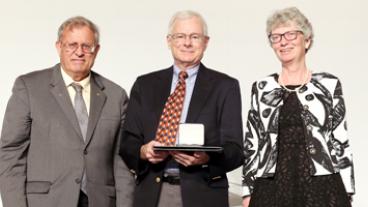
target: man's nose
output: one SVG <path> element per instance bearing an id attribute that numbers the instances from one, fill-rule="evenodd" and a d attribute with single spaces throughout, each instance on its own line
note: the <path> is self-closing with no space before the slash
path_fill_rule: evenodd
<path id="1" fill-rule="evenodd" d="M 83 56 L 84 54 L 82 47 L 82 45 L 78 45 L 78 46 L 75 51 L 75 54 L 78 56 Z"/>
<path id="2" fill-rule="evenodd" d="M 190 36 L 186 36 L 184 42 L 184 43 L 186 46 L 190 46 L 192 44 L 192 40 Z"/>

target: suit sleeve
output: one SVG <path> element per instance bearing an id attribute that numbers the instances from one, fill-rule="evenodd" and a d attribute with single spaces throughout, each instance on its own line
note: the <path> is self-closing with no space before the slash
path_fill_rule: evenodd
<path id="1" fill-rule="evenodd" d="M 255 177 L 257 172 L 258 166 L 257 156 L 258 154 L 258 141 L 260 137 L 260 128 L 263 128 L 262 123 L 259 112 L 258 101 L 258 95 L 257 84 L 256 82 L 252 85 L 251 98 L 251 102 L 246 125 L 246 131 L 244 143 L 244 150 L 245 160 L 243 166 L 243 196 L 249 196 L 253 192 Z"/>
<path id="2" fill-rule="evenodd" d="M 222 177 L 226 173 L 238 167 L 242 164 L 244 159 L 243 152 L 242 138 L 243 136 L 242 122 L 241 101 L 240 88 L 237 80 L 231 82 L 231 87 L 226 87 L 222 94 L 224 98 L 221 102 L 221 107 L 219 123 L 219 134 L 223 149 L 223 153 L 219 154 L 214 153 L 210 155 L 209 167 L 210 177 L 211 180 L 215 180 Z"/>
<path id="3" fill-rule="evenodd" d="M 114 163 L 114 170 L 117 199 L 116 207 L 129 207 L 133 206 L 133 194 L 135 185 L 133 176 L 130 172 L 125 163 L 119 155 L 119 149 L 123 127 L 125 121 L 127 105 L 128 105 L 128 98 L 124 90 L 123 93 L 121 102 L 121 124 L 120 129 L 118 133 L 118 137 L 116 141 L 117 143 L 115 148 Z"/>
<path id="4" fill-rule="evenodd" d="M 0 186 L 3 205 L 5 207 L 10 207 L 14 206 L 21 207 L 27 207 L 26 184 L 26 174 L 28 149 L 30 142 L 30 134 L 32 122 L 29 100 L 27 89 L 25 83 L 20 76 L 15 82 L 13 89 L 12 94 L 7 106 L 4 118 L 0 144 Z"/>
<path id="5" fill-rule="evenodd" d="M 355 194 L 354 179 L 353 163 L 352 156 L 351 144 L 349 141 L 347 132 L 346 110 L 345 106 L 342 89 L 340 81 L 338 79 L 334 92 L 333 99 L 332 122 L 332 128 L 333 146 L 336 152 L 336 158 L 337 158 L 341 176 L 346 190 L 350 194 Z"/>
<path id="6" fill-rule="evenodd" d="M 140 159 L 140 149 L 144 142 L 143 128 L 142 124 L 141 105 L 141 96 L 139 86 L 139 79 L 137 79 L 133 86 L 131 90 L 130 100 L 127 111 L 127 115 L 125 123 L 123 129 L 119 154 L 123 159 L 126 163 L 131 172 L 134 174 L 136 179 L 141 175 L 145 174 L 148 170 L 148 162 Z"/>

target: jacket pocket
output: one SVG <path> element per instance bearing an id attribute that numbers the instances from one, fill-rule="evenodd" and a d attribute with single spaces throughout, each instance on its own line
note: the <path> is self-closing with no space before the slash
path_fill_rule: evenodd
<path id="1" fill-rule="evenodd" d="M 51 186 L 51 182 L 47 181 L 30 181 L 26 183 L 26 190 L 27 194 L 47 194 L 49 191 Z"/>
<path id="2" fill-rule="evenodd" d="M 226 175 L 221 175 L 223 176 L 218 176 L 213 178 L 209 180 L 208 179 L 208 183 L 209 187 L 214 188 L 227 188 L 229 187 L 227 177 Z"/>

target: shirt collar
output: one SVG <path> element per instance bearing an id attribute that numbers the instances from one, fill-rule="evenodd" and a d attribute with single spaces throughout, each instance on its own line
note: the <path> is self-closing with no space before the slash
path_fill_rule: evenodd
<path id="1" fill-rule="evenodd" d="M 195 66 L 187 69 L 185 71 L 187 72 L 188 78 L 186 79 L 191 79 L 193 77 L 197 75 L 199 68 L 200 65 L 199 64 Z M 174 76 L 177 77 L 178 77 L 181 70 L 174 64 L 173 69 L 174 67 Z"/>
<path id="2" fill-rule="evenodd" d="M 61 71 L 62 77 L 65 83 L 66 87 L 70 86 L 73 83 L 77 83 L 83 87 L 85 89 L 89 86 L 90 82 L 91 74 L 90 72 L 89 75 L 87 77 L 80 81 L 75 81 L 66 73 L 62 67 L 61 66 Z"/>

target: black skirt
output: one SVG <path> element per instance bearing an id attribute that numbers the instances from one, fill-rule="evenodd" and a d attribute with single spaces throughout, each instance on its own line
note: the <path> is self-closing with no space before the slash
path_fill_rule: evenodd
<path id="1" fill-rule="evenodd" d="M 309 161 L 306 149 L 305 138 L 301 113 L 302 108 L 295 92 L 286 92 L 284 96 L 284 104 L 280 111 L 279 124 L 278 149 L 278 155 L 275 176 L 268 178 L 256 178 L 254 191 L 251 196 L 250 207 L 350 207 L 351 205 L 340 175 L 336 174 L 320 176 L 311 176 L 309 169 Z"/>

